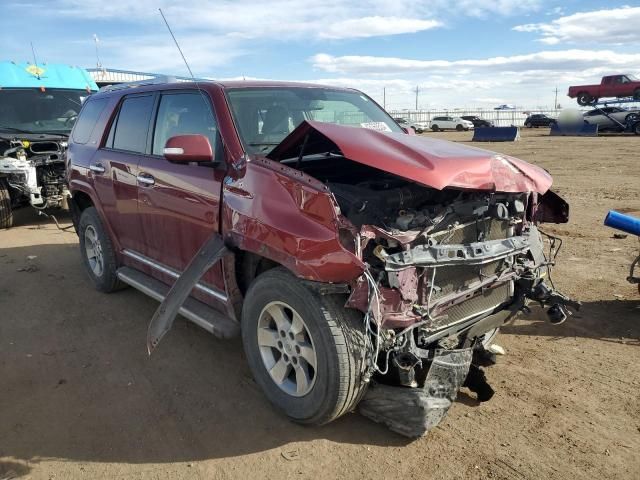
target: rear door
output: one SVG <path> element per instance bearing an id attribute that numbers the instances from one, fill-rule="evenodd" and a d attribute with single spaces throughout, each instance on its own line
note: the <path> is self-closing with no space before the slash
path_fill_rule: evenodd
<path id="1" fill-rule="evenodd" d="M 195 90 L 174 90 L 160 93 L 157 99 L 148 155 L 140 159 L 138 177 L 139 218 L 145 245 L 139 252 L 151 262 L 154 276 L 166 283 L 173 283 L 175 276 L 166 271 L 182 272 L 206 240 L 215 232 L 219 231 L 219 218 L 222 183 L 226 171 L 223 150 L 212 105 L 206 93 Z M 164 146 L 169 138 L 184 134 L 203 134 L 209 139 L 218 164 L 182 164 L 169 162 L 163 155 Z M 199 290 L 219 301 L 225 298 L 221 266 L 219 262 L 202 279 L 209 287 Z"/>
<path id="2" fill-rule="evenodd" d="M 106 143 L 96 152 L 90 167 L 94 187 L 108 221 L 122 248 L 138 250 L 143 248 L 142 230 L 138 217 L 137 179 L 138 163 L 145 156 L 155 96 L 153 92 L 125 96 L 120 103 L 116 113 L 112 119 Z"/>

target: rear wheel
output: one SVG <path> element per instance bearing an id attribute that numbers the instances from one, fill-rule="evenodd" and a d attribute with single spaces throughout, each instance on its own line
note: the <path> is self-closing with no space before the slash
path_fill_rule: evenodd
<path id="1" fill-rule="evenodd" d="M 245 298 L 242 316 L 242 338 L 247 359 L 254 378 L 274 406 L 296 422 L 319 425 L 330 422 L 354 408 L 364 392 L 366 384 L 363 380 L 363 354 L 365 347 L 364 322 L 360 313 L 344 307 L 345 297 L 334 295 L 323 295 L 308 287 L 285 269 L 280 267 L 261 274 L 251 285 Z"/>
<path id="2" fill-rule="evenodd" d="M 634 134 L 639 135 L 640 135 L 640 121 L 638 122 L 637 122 L 632 126 L 632 130 Z M 640 284 L 639 286 L 639 291 L 640 289 Z"/>
<path id="3" fill-rule="evenodd" d="M 13 226 L 13 216 L 11 200 L 8 183 L 5 178 L 0 178 L 0 229 L 5 229 L 9 228 Z"/>
<path id="4" fill-rule="evenodd" d="M 97 211 L 94 207 L 88 207 L 81 213 L 78 229 L 80 248 L 85 268 L 96 289 L 106 293 L 120 289 L 125 285 L 119 280 L 116 274 L 117 266 L 116 255 L 111 241 Z"/>

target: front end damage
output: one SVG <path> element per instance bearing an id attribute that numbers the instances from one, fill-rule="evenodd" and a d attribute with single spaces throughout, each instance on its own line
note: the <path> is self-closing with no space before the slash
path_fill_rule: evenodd
<path id="1" fill-rule="evenodd" d="M 12 134 L 2 133 L 0 137 L 0 178 L 4 178 L 10 188 L 12 202 L 13 206 L 28 204 L 39 210 L 47 208 L 65 207 L 69 194 L 66 184 L 64 156 L 67 144 L 66 136 L 58 135 L 53 136 L 45 135 L 25 135 L 33 138 L 20 138 Z"/>
<path id="2" fill-rule="evenodd" d="M 295 151 L 294 142 L 276 148 L 274 156 L 285 164 L 294 151 L 296 168 L 325 184 L 335 202 L 340 243 L 357 257 L 363 266 L 363 274 L 349 282 L 347 306 L 363 313 L 369 341 L 366 352 L 367 368 L 362 374 L 373 384 L 359 407 L 362 413 L 407 436 L 420 436 L 440 422 L 463 383 L 477 393 L 479 400 L 487 400 L 493 394 L 480 369 L 481 362 L 491 359 L 487 349 L 499 328 L 534 301 L 547 306 L 550 322 L 561 323 L 580 305 L 556 291 L 545 282 L 562 242 L 538 229 L 538 224 L 545 221 L 560 223 L 568 221 L 568 205 L 549 189 L 544 171 L 535 177 L 537 167 L 509 158 L 493 155 L 488 161 L 493 188 L 487 189 L 484 177 L 474 189 L 472 183 L 435 188 L 424 180 L 416 181 L 388 168 L 384 172 L 373 162 L 355 152 L 348 154 L 350 141 L 307 130 L 305 142 L 326 153 Z M 452 178 L 469 178 L 473 172 L 452 172 Z M 316 134 L 315 143 L 308 140 L 311 134 Z"/>
<path id="3" fill-rule="evenodd" d="M 556 324 L 564 321 L 569 313 L 567 306 L 578 307 L 576 303 L 553 291 L 544 281 L 557 253 L 557 243 L 551 238 L 551 249 L 545 253 L 544 235 L 533 221 L 537 205 L 537 195 L 533 193 L 508 194 L 449 190 L 440 192 L 413 186 L 413 195 L 397 196 L 403 200 L 385 210 L 378 206 L 350 202 L 341 191 L 342 186 L 333 185 L 332 190 L 348 220 L 365 221 L 354 236 L 357 254 L 366 264 L 365 273 L 353 282 L 347 306 L 363 311 L 370 340 L 366 376 L 388 386 L 372 389 L 379 405 L 381 388 L 388 394 L 395 391 L 403 399 L 409 392 L 388 387 L 397 385 L 416 389 L 412 404 L 426 404 L 424 429 L 431 428 L 440 416 L 431 412 L 432 406 L 439 412 L 454 399 L 472 364 L 472 351 L 483 357 L 498 328 L 533 301 L 549 305 L 549 319 Z M 363 402 L 362 411 L 380 421 L 379 415 L 372 413 L 372 399 Z M 387 200 L 398 193 L 391 190 L 376 195 Z M 385 422 L 393 426 L 399 421 L 392 416 Z M 443 363 L 439 373 L 434 373 L 434 364 Z M 442 381 L 441 387 L 433 388 L 439 377 Z M 438 393 L 436 397 L 425 393 L 430 389 Z M 368 210 L 372 217 L 364 219 Z"/>

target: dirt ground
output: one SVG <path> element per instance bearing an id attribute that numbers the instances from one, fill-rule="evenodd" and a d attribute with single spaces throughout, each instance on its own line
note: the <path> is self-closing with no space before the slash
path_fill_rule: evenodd
<path id="1" fill-rule="evenodd" d="M 354 413 L 322 428 L 299 427 L 274 412 L 252 380 L 238 340 L 221 341 L 185 321 L 179 322 L 151 358 L 145 352 L 146 327 L 158 303 L 131 289 L 108 295 L 95 292 L 82 271 L 76 234 L 60 231 L 49 221 L 26 210 L 19 212 L 16 228 L 0 232 L 0 479 L 19 478 L 47 479 L 336 478 L 449 478 L 543 479 L 558 478 L 638 479 L 640 468 L 640 294 L 626 280 L 629 265 L 640 248 L 637 238 L 614 239 L 602 221 L 609 208 L 640 216 L 640 137 L 572 138 L 549 137 L 546 130 L 536 128 L 516 143 L 480 144 L 485 148 L 517 156 L 547 168 L 554 175 L 556 190 L 572 204 L 570 224 L 545 227 L 565 240 L 553 278 L 557 287 L 585 303 L 581 314 L 558 326 L 549 325 L 540 309 L 504 328 L 498 342 L 508 353 L 486 372 L 497 393 L 491 401 L 479 405 L 470 392 L 463 389 L 444 422 L 424 438 L 409 441 Z M 472 134 L 453 132 L 427 135 L 468 143 Z"/>

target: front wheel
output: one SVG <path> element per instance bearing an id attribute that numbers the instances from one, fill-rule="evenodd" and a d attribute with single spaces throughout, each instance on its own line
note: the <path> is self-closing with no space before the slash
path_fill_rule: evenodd
<path id="1" fill-rule="evenodd" d="M 464 129 L 463 125 L 459 124 L 457 125 L 456 126 L 456 130 L 459 131 L 463 131 Z"/>
<path id="2" fill-rule="evenodd" d="M 636 100 L 640 100 L 640 88 L 638 88 L 634 91 L 633 96 L 633 98 Z"/>
<path id="3" fill-rule="evenodd" d="M 324 295 L 306 285 L 282 267 L 262 273 L 251 285 L 245 298 L 242 315 L 242 338 L 247 359 L 254 378 L 274 406 L 296 422 L 318 425 L 328 423 L 354 408 L 365 391 L 363 354 L 366 347 L 363 317 L 359 312 L 344 307 L 345 297 L 337 295 Z"/>
<path id="4" fill-rule="evenodd" d="M 432 131 L 437 132 L 439 129 L 438 125 L 432 125 L 431 127 Z"/>
<path id="5" fill-rule="evenodd" d="M 0 178 L 0 229 L 7 229 L 13 227 L 13 217 L 11 197 L 10 195 L 8 183 L 5 178 Z"/>

